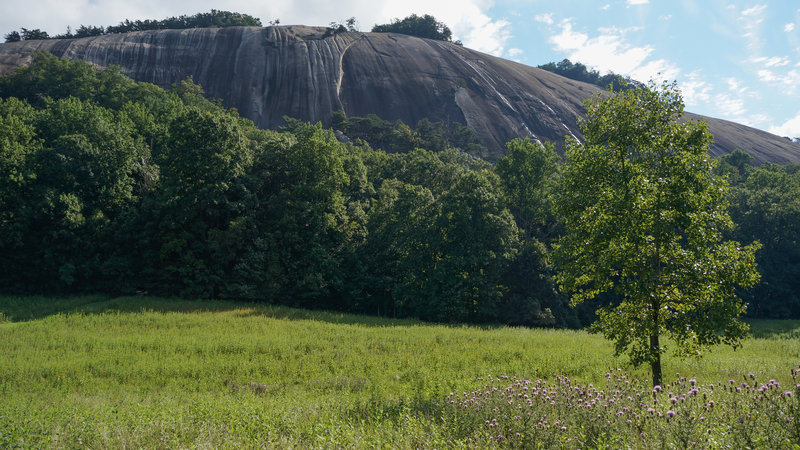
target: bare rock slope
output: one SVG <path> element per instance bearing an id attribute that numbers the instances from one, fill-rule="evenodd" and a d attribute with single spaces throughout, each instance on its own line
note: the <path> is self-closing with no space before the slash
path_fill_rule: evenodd
<path id="1" fill-rule="evenodd" d="M 583 113 L 582 101 L 599 91 L 597 87 L 448 43 L 395 34 L 350 32 L 326 36 L 326 28 L 299 26 L 237 28 L 146 31 L 69 40 L 25 41 L 0 45 L 0 74 L 29 62 L 34 50 L 45 50 L 61 57 L 86 60 L 100 66 L 119 65 L 124 73 L 137 80 L 168 86 L 190 76 L 212 96 L 218 97 L 263 128 L 280 126 L 284 115 L 311 121 L 328 121 L 335 110 L 342 110 L 352 117 L 374 113 L 387 120 L 400 119 L 412 125 L 422 118 L 463 122 L 473 128 L 488 150 L 487 158 L 495 159 L 504 153 L 504 142 L 519 136 L 561 142 L 567 135 L 581 137 L 576 118 Z M 716 138 L 709 153 L 716 156 L 739 148 L 753 155 L 757 162 L 800 162 L 800 145 L 765 132 L 723 120 L 694 116 L 708 121 Z"/>

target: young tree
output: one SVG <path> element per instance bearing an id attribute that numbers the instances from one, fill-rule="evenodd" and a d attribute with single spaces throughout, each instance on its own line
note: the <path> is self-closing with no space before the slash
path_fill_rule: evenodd
<path id="1" fill-rule="evenodd" d="M 555 255 L 560 270 L 557 279 L 562 289 L 572 294 L 573 306 L 605 292 L 615 293 L 617 302 L 600 309 L 593 329 L 614 342 L 617 354 L 627 353 L 634 364 L 650 363 L 654 385 L 661 384 L 661 355 L 667 349 L 661 339 L 664 335 L 674 342 L 676 355 L 699 356 L 701 349 L 720 343 L 736 346 L 748 328 L 739 318 L 746 309 L 734 292 L 735 286 L 751 286 L 759 279 L 753 259 L 759 243 L 743 247 L 737 242 L 723 240 L 722 232 L 733 227 L 725 200 L 726 182 L 712 173 L 713 162 L 706 152 L 713 138 L 705 121 L 681 121 L 684 105 L 675 84 L 654 85 L 648 85 L 609 95 L 601 95 L 587 101 L 587 116 L 581 125 L 585 142 L 569 140 L 563 172 L 562 192 L 556 206 L 565 223 L 565 233 L 558 244 Z"/>

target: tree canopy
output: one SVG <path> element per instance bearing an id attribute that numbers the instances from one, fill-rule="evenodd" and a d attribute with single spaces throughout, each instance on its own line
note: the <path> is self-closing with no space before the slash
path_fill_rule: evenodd
<path id="1" fill-rule="evenodd" d="M 441 22 L 436 20 L 433 16 L 426 14 L 422 16 L 413 14 L 403 19 L 394 19 L 388 24 L 377 24 L 372 28 L 371 32 L 396 33 L 409 35 L 417 37 L 452 42 L 452 33 L 448 26 Z"/>
<path id="2" fill-rule="evenodd" d="M 642 83 L 631 79 L 628 77 L 624 78 L 618 74 L 610 73 L 602 75 L 596 70 L 590 70 L 583 64 L 579 62 L 573 63 L 569 59 L 565 59 L 557 63 L 551 62 L 537 67 L 574 80 L 593 84 L 605 89 L 610 86 L 615 91 L 627 89 L 643 85 Z"/>
<path id="3" fill-rule="evenodd" d="M 746 310 L 735 291 L 737 286 L 750 287 L 759 280 L 754 258 L 759 243 L 743 246 L 737 242 L 724 240 L 723 232 L 734 226 L 727 212 L 726 181 L 712 172 L 713 162 L 707 153 L 712 137 L 705 122 L 679 120 L 683 115 L 683 102 L 675 85 L 637 87 L 611 95 L 597 96 L 587 102 L 587 117 L 581 124 L 584 142 L 569 140 L 557 208 L 564 221 L 565 231 L 558 243 L 555 255 L 559 268 L 556 278 L 563 289 L 572 294 L 572 304 L 579 304 L 608 291 L 619 297 L 614 304 L 600 308 L 594 329 L 613 341 L 618 353 L 627 353 L 634 364 L 647 363 L 651 365 L 654 385 L 661 384 L 661 355 L 667 349 L 661 335 L 669 336 L 678 355 L 699 355 L 702 348 L 723 342 L 734 346 L 744 336 L 748 326 L 739 319 Z"/>
<path id="4" fill-rule="evenodd" d="M 206 28 L 212 27 L 221 28 L 235 26 L 262 26 L 260 19 L 249 15 L 235 12 L 217 10 L 213 9 L 209 12 L 195 14 L 190 16 L 184 15 L 158 20 L 130 20 L 126 19 L 117 25 L 101 26 L 91 26 L 81 25 L 73 32 L 69 26 L 66 33 L 52 36 L 45 32 L 38 29 L 30 30 L 22 27 L 20 32 L 13 31 L 5 35 L 5 42 L 13 42 L 23 40 L 46 39 L 68 39 L 118 33 L 124 33 L 136 31 L 169 29 Z"/>
<path id="5" fill-rule="evenodd" d="M 517 224 L 524 214 L 534 214 L 538 220 L 554 220 L 546 213 L 536 212 L 543 206 L 516 195 L 513 212 L 509 207 L 510 193 L 520 189 L 510 178 L 513 170 L 499 174 L 488 163 L 452 146 L 460 140 L 474 145 L 462 128 L 421 120 L 416 129 L 375 118 L 339 118 L 338 126 L 359 137 L 343 144 L 331 129 L 287 118 L 282 131 L 262 130 L 211 100 L 189 79 L 165 90 L 150 84 L 134 82 L 113 67 L 102 71 L 83 61 L 63 60 L 38 52 L 32 64 L 0 79 L 0 264 L 0 285 L 7 292 L 146 292 L 207 298 L 235 298 L 298 306 L 417 317 L 433 321 L 504 322 L 519 325 L 577 326 L 577 320 L 553 285 L 544 240 L 533 226 L 523 234 Z M 399 135 L 388 141 L 403 146 L 390 153 L 367 145 L 385 132 Z M 548 161 L 558 160 L 553 150 L 528 141 L 520 146 L 533 147 Z M 528 188 L 551 195 L 547 182 Z M 526 166 L 525 157 L 515 157 L 508 167 Z"/>

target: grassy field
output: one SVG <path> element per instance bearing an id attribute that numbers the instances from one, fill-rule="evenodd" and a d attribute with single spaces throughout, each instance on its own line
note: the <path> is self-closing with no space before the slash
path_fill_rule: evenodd
<path id="1" fill-rule="evenodd" d="M 112 298 L 91 296 L 66 298 L 0 297 L 0 447 L 239 447 L 243 446 L 292 447 L 433 447 L 493 445 L 497 443 L 481 426 L 484 417 L 457 412 L 450 399 L 506 376 L 532 380 L 567 376 L 572 384 L 607 386 L 610 372 L 630 379 L 649 380 L 646 368 L 630 368 L 601 337 L 581 331 L 434 325 L 408 320 L 396 320 L 241 303 L 178 300 L 147 297 Z M 800 321 L 753 322 L 753 337 L 736 350 L 721 346 L 698 360 L 664 359 L 665 378 L 690 377 L 701 386 L 723 380 L 774 379 L 776 383 L 794 388 L 791 370 L 800 362 Z"/>

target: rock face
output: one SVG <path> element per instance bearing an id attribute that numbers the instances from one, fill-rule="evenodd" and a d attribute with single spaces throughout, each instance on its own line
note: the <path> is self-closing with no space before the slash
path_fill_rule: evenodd
<path id="1" fill-rule="evenodd" d="M 29 62 L 34 51 L 43 49 L 61 57 L 86 60 L 100 66 L 117 65 L 132 78 L 166 87 L 190 76 L 212 96 L 222 98 L 226 106 L 233 107 L 262 127 L 273 128 L 280 125 L 284 115 L 310 121 L 328 121 L 337 109 L 353 117 L 374 113 L 387 120 L 401 120 L 412 125 L 422 118 L 462 122 L 473 128 L 488 150 L 487 158 L 495 159 L 504 153 L 504 142 L 519 136 L 562 142 L 565 136 L 581 137 L 576 118 L 583 113 L 582 101 L 600 91 L 597 87 L 448 43 L 395 34 L 350 32 L 326 36 L 326 28 L 299 26 L 261 28 L 237 27 L 229 28 L 146 31 L 69 40 L 25 41 L 0 45 L 0 74 Z M 708 121 L 716 138 L 709 153 L 716 156 L 739 148 L 753 155 L 757 162 L 800 162 L 800 144 L 748 127 L 720 120 L 694 116 Z"/>

